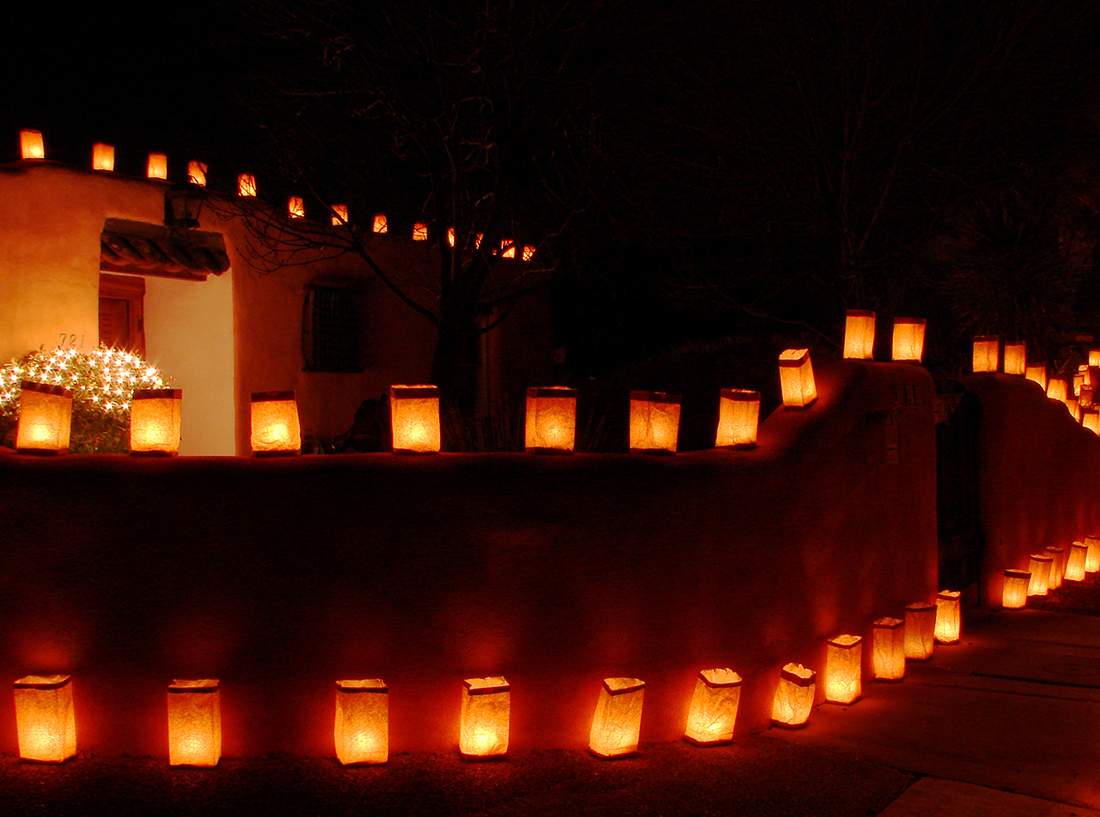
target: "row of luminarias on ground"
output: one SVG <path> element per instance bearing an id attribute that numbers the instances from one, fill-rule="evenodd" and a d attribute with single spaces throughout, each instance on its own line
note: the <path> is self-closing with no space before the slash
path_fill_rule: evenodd
<path id="1" fill-rule="evenodd" d="M 27 676 L 13 683 L 20 758 L 43 762 L 62 762 L 77 754 L 76 723 L 71 675 Z M 897 681 L 904 677 L 906 660 L 929 660 L 935 643 L 956 643 L 960 636 L 960 606 L 958 591 L 941 591 L 935 604 L 909 604 L 904 619 L 882 618 L 872 626 L 872 668 L 876 680 Z M 222 752 L 220 684 L 216 679 L 174 680 L 167 692 L 169 765 L 206 767 L 217 766 Z M 386 763 L 389 755 L 389 689 L 381 679 L 337 680 L 333 734 L 336 758 L 345 765 Z M 465 679 L 460 703 L 459 752 L 466 758 L 498 758 L 508 752 L 510 725 L 510 685 L 503 676 Z M 645 682 L 637 678 L 615 677 L 603 679 L 590 729 L 589 750 L 598 757 L 613 758 L 633 754 L 638 750 Z M 690 701 L 684 738 L 697 745 L 710 746 L 732 742 L 743 679 L 730 668 L 713 668 L 699 672 Z M 848 706 L 862 697 L 862 636 L 842 634 L 826 642 L 825 701 Z M 772 724 L 789 729 L 806 725 L 815 700 L 816 671 L 792 662 L 783 667 L 773 698 Z"/>
<path id="2" fill-rule="evenodd" d="M 1005 570 L 1002 594 L 1002 606 L 1007 609 L 1020 609 L 1025 607 L 1029 596 L 1047 596 L 1051 590 L 1058 590 L 1065 581 L 1083 581 L 1088 573 L 1100 572 L 1100 535 L 1088 535 L 1081 541 L 1074 541 L 1069 548 L 1048 545 L 1042 552 L 1029 555 L 1027 570 L 1011 569 Z"/>
<path id="3" fill-rule="evenodd" d="M 44 159 L 46 154 L 42 132 L 24 129 L 20 134 L 22 159 Z M 95 142 L 92 149 L 92 169 L 98 171 L 114 172 L 115 164 L 115 146 Z M 532 260 L 536 247 L 518 244 L 511 239 L 502 239 L 498 253 L 504 258 L 521 258 L 525 261 Z M 168 180 L 168 164 L 167 155 L 162 153 L 149 153 L 146 172 L 149 179 Z M 241 173 L 238 177 L 237 191 L 239 196 L 252 199 L 258 195 L 255 175 Z M 188 182 L 205 187 L 208 167 L 204 162 L 190 161 L 188 165 Z M 333 204 L 328 208 L 332 226 L 342 226 L 350 223 L 350 214 L 347 204 Z M 298 196 L 291 196 L 288 201 L 287 215 L 294 220 L 306 217 L 304 199 Z M 371 222 L 372 233 L 385 234 L 389 231 L 387 215 L 379 213 L 374 215 Z M 412 241 L 428 241 L 428 224 L 419 222 L 413 225 Z M 455 247 L 455 228 L 449 228 L 447 236 L 450 247 Z M 473 237 L 475 249 L 480 249 L 483 236 L 479 233 Z"/>

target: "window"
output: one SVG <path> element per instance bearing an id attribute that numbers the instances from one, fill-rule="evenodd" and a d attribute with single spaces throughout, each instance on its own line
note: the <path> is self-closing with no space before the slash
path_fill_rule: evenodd
<path id="1" fill-rule="evenodd" d="M 357 294 L 355 289 L 345 286 L 311 284 L 306 286 L 305 309 L 303 323 L 303 350 L 306 371 L 361 372 L 359 357 L 359 328 Z"/>

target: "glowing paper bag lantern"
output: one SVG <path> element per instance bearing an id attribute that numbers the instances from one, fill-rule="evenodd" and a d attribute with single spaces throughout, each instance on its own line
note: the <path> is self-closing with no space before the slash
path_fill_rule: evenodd
<path id="1" fill-rule="evenodd" d="M 393 451 L 397 453 L 424 453 L 439 452 L 441 443 L 438 387 L 431 385 L 393 385 L 390 391 L 390 402 Z"/>
<path id="2" fill-rule="evenodd" d="M 935 640 L 942 644 L 955 644 L 960 640 L 961 628 L 961 595 L 959 591 L 946 590 L 938 593 L 936 604 Z"/>
<path id="3" fill-rule="evenodd" d="M 1048 596 L 1049 578 L 1053 561 L 1051 557 L 1040 554 L 1030 554 L 1029 563 L 1030 582 L 1027 593 L 1028 596 Z"/>
<path id="4" fill-rule="evenodd" d="M 76 755 L 76 732 L 71 677 L 67 675 L 33 676 L 22 677 L 14 683 L 14 694 L 19 753 L 21 759 L 45 762 L 61 762 Z"/>
<path id="5" fill-rule="evenodd" d="M 875 315 L 874 311 L 848 310 L 846 314 L 846 321 L 843 354 L 844 359 L 862 359 L 869 360 L 873 359 L 873 350 L 875 331 Z"/>
<path id="6" fill-rule="evenodd" d="M 799 664 L 789 663 L 783 667 L 773 700 L 771 721 L 773 725 L 784 728 L 799 728 L 805 725 L 812 709 L 815 691 L 815 672 Z"/>
<path id="7" fill-rule="evenodd" d="M 332 226 L 342 226 L 349 223 L 349 213 L 348 206 L 343 204 L 335 204 L 331 206 L 332 213 L 331 222 Z"/>
<path id="8" fill-rule="evenodd" d="M 300 426 L 294 391 L 254 393 L 251 396 L 251 445 L 254 456 L 280 456 L 300 454 L 301 446 Z"/>
<path id="9" fill-rule="evenodd" d="M 22 381 L 16 447 L 19 452 L 50 455 L 67 452 L 69 447 L 72 409 L 72 394 L 69 389 L 59 386 Z"/>
<path id="10" fill-rule="evenodd" d="M 1067 383 L 1064 379 L 1058 378 L 1050 378 L 1046 389 L 1048 398 L 1060 401 L 1064 403 L 1068 398 L 1068 388 Z"/>
<path id="11" fill-rule="evenodd" d="M 522 260 L 525 262 L 531 261 L 535 254 L 536 250 L 535 246 L 525 245 L 522 251 Z"/>
<path id="12" fill-rule="evenodd" d="M 388 757 L 388 718 L 389 708 L 388 689 L 380 678 L 336 681 L 336 705 L 334 735 L 335 747 L 338 760 L 342 765 L 387 763 Z"/>
<path id="13" fill-rule="evenodd" d="M 1081 542 L 1073 542 L 1070 548 L 1064 579 L 1067 581 L 1083 581 L 1086 577 L 1086 564 L 1088 552 L 1088 546 Z"/>
<path id="14" fill-rule="evenodd" d="M 510 712 L 510 688 L 505 678 L 498 676 L 464 679 L 460 726 L 459 752 L 466 758 L 484 758 L 505 755 L 508 748 Z"/>
<path id="15" fill-rule="evenodd" d="M 973 369 L 974 373 L 989 372 L 997 372 L 999 367 L 999 336 L 976 336 L 973 340 Z"/>
<path id="16" fill-rule="evenodd" d="M 1078 372 L 1074 373 L 1072 381 L 1073 387 L 1073 392 L 1074 396 L 1078 396 L 1086 381 L 1086 372 L 1083 370 L 1088 367 L 1080 367 Z"/>
<path id="17" fill-rule="evenodd" d="M 1088 408 L 1082 414 L 1082 425 L 1094 433 L 1100 435 L 1100 409 L 1092 408 Z"/>
<path id="18" fill-rule="evenodd" d="M 1061 588 L 1066 557 L 1065 548 L 1049 546 L 1044 549 L 1045 554 L 1051 557 L 1052 561 L 1048 581 L 1048 589 L 1053 590 Z"/>
<path id="19" fill-rule="evenodd" d="M 92 159 L 92 166 L 94 170 L 103 171 L 113 171 L 115 163 L 115 150 L 114 146 L 96 142 L 93 146 Z"/>
<path id="20" fill-rule="evenodd" d="M 238 195 L 242 197 L 255 197 L 257 194 L 257 189 L 255 177 L 251 174 L 240 174 L 238 178 Z"/>
<path id="21" fill-rule="evenodd" d="M 525 448 L 527 452 L 544 453 L 568 453 L 574 450 L 575 435 L 577 390 L 565 387 L 532 387 L 527 389 L 525 425 Z"/>
<path id="22" fill-rule="evenodd" d="M 302 198 L 298 196 L 291 196 L 288 201 L 288 216 L 293 219 L 301 219 L 305 217 L 305 213 L 304 202 Z"/>
<path id="23" fill-rule="evenodd" d="M 719 417 L 715 446 L 745 449 L 756 447 L 759 420 L 760 396 L 758 391 L 742 389 L 721 389 L 720 394 Z"/>
<path id="24" fill-rule="evenodd" d="M 1032 364 L 1025 367 L 1025 377 L 1030 380 L 1036 383 L 1045 391 L 1047 390 L 1047 369 L 1046 364 Z"/>
<path id="25" fill-rule="evenodd" d="M 905 614 L 905 657 L 909 660 L 925 661 L 931 659 L 933 653 L 937 614 L 937 604 L 917 603 L 907 606 Z"/>
<path id="26" fill-rule="evenodd" d="M 515 258 L 516 254 L 516 245 L 512 239 L 502 239 L 501 244 L 501 254 L 503 258 Z"/>
<path id="27" fill-rule="evenodd" d="M 1002 593 L 1002 607 L 1006 609 L 1023 609 L 1026 605 L 1031 577 L 1030 572 L 1018 570 L 1006 570 L 1004 574 L 1004 581 Z"/>
<path id="28" fill-rule="evenodd" d="M 631 451 L 650 454 L 674 454 L 677 448 L 680 411 L 680 396 L 660 392 L 630 391 L 630 405 L 629 446 Z"/>
<path id="29" fill-rule="evenodd" d="M 455 227 L 449 227 L 447 231 L 447 241 L 449 246 L 453 248 L 455 245 Z"/>
<path id="30" fill-rule="evenodd" d="M 858 700 L 862 694 L 861 674 L 862 654 L 862 638 L 856 635 L 842 634 L 827 641 L 826 666 L 826 700 L 831 703 L 850 704 Z"/>
<path id="31" fill-rule="evenodd" d="M 700 746 L 717 745 L 732 742 L 739 703 L 742 680 L 739 674 L 727 668 L 702 670 L 697 677 L 690 705 L 685 735 L 686 740 Z"/>
<path id="32" fill-rule="evenodd" d="M 921 363 L 926 326 L 926 320 L 914 318 L 896 318 L 894 322 L 892 342 L 892 357 L 893 361 Z"/>
<path id="33" fill-rule="evenodd" d="M 412 239 L 415 241 L 426 241 L 428 238 L 428 228 L 426 223 L 415 223 L 413 227 Z"/>
<path id="34" fill-rule="evenodd" d="M 1094 405 L 1095 388 L 1087 384 L 1083 385 L 1078 396 L 1079 406 L 1081 410 L 1082 418 L 1083 423 L 1084 411 Z"/>
<path id="35" fill-rule="evenodd" d="M 147 168 L 147 177 L 153 179 L 158 179 L 167 180 L 167 155 L 160 153 L 150 153 L 148 157 Z"/>
<path id="36" fill-rule="evenodd" d="M 373 219 L 372 226 L 372 232 L 378 234 L 384 234 L 388 232 L 388 224 L 386 214 L 376 214 Z"/>
<path id="37" fill-rule="evenodd" d="M 20 133 L 21 153 L 22 159 L 45 159 L 44 142 L 41 132 L 33 130 L 22 130 Z"/>
<path id="38" fill-rule="evenodd" d="M 1100 366 L 1100 348 L 1094 348 L 1089 350 L 1088 359 L 1088 364 L 1090 367 L 1095 366 Z"/>
<path id="39" fill-rule="evenodd" d="M 151 389 L 147 390 L 135 390 L 132 397 L 130 417 L 130 453 L 137 455 L 155 455 L 170 456 L 178 454 L 180 435 L 180 418 L 182 389 Z"/>
<path id="40" fill-rule="evenodd" d="M 905 674 L 905 621 L 896 618 L 886 617 L 872 623 L 872 666 L 875 679 L 882 681 L 901 681 Z"/>
<path id="41" fill-rule="evenodd" d="M 1074 397 L 1068 397 L 1064 402 L 1072 418 L 1076 421 L 1080 422 L 1080 410 L 1079 401 Z"/>
<path id="42" fill-rule="evenodd" d="M 637 678 L 616 677 L 604 679 L 591 727 L 589 749 L 595 755 L 608 758 L 624 756 L 635 753 L 638 747 L 645 683 Z"/>
<path id="43" fill-rule="evenodd" d="M 1004 373 L 1011 375 L 1025 375 L 1026 371 L 1026 345 L 1024 341 L 1006 341 L 1004 347 Z"/>
<path id="44" fill-rule="evenodd" d="M 169 763 L 173 766 L 188 766 L 211 767 L 218 765 L 221 755 L 221 714 L 219 681 L 215 679 L 189 680 L 176 679 L 168 689 L 167 697 L 169 748 Z"/>
<path id="45" fill-rule="evenodd" d="M 808 406 L 816 400 L 817 395 L 809 349 L 789 349 L 782 352 L 779 357 L 779 367 L 783 406 L 791 408 L 799 408 Z"/>
<path id="46" fill-rule="evenodd" d="M 1088 548 L 1088 552 L 1085 569 L 1087 573 L 1091 573 L 1100 571 L 1100 535 L 1087 535 L 1085 538 L 1085 543 Z"/>
<path id="47" fill-rule="evenodd" d="M 188 165 L 188 181 L 194 185 L 205 187 L 206 183 L 207 165 L 202 162 L 191 160 Z"/>

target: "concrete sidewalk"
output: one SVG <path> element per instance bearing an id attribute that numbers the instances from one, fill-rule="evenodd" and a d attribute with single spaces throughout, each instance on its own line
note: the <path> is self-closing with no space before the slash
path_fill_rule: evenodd
<path id="1" fill-rule="evenodd" d="M 766 735 L 806 747 L 838 752 L 925 776 L 882 812 L 885 817 L 916 815 L 1100 815 L 1100 785 L 1100 617 L 1024 610 L 997 612 L 969 625 L 960 645 L 937 646 L 933 659 L 925 664 L 909 662 L 905 680 L 899 684 L 865 683 L 863 699 L 850 707 L 824 705 L 815 710 L 806 729 L 795 732 L 772 730 Z"/>

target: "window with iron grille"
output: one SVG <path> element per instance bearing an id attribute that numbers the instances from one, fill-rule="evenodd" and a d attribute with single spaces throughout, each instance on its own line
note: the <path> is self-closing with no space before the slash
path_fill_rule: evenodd
<path id="1" fill-rule="evenodd" d="M 356 291 L 351 287 L 312 285 L 306 287 L 305 311 L 303 323 L 303 349 L 306 369 L 311 371 L 352 372 L 361 371 L 359 356 L 359 323 Z"/>

